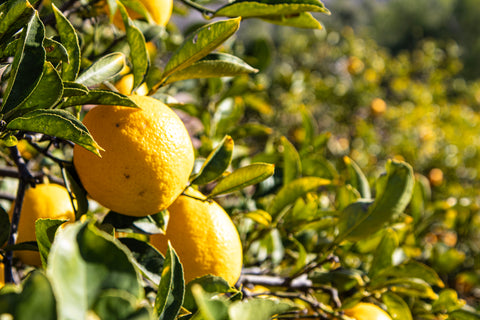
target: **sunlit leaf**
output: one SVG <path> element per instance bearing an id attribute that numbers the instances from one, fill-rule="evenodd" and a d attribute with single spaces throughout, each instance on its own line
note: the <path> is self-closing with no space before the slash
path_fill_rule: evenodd
<path id="1" fill-rule="evenodd" d="M 91 90 L 86 94 L 82 95 L 78 95 L 72 96 L 68 98 L 61 104 L 62 108 L 87 104 L 104 105 L 112 105 L 132 107 L 138 107 L 134 102 L 127 97 L 121 94 L 112 91 L 100 90 Z"/>
<path id="2" fill-rule="evenodd" d="M 275 24 L 294 27 L 298 28 L 317 29 L 321 29 L 323 28 L 321 23 L 313 17 L 311 13 L 305 12 L 289 15 L 281 15 L 279 16 L 275 15 L 269 16 L 265 16 L 261 17 L 264 21 Z"/>
<path id="3" fill-rule="evenodd" d="M 68 220 L 52 219 L 38 219 L 35 223 L 35 233 L 42 263 L 44 267 L 46 266 L 49 252 L 57 230 L 60 226 Z"/>
<path id="4" fill-rule="evenodd" d="M 82 84 L 88 87 L 99 84 L 112 78 L 120 73 L 124 69 L 126 64 L 125 60 L 125 56 L 119 52 L 104 55 L 98 60 L 81 73 L 75 82 Z"/>
<path id="5" fill-rule="evenodd" d="M 0 42 L 2 42 L 9 37 L 13 35 L 28 24 L 35 12 L 35 11 L 31 4 L 26 0 L 15 0 L 13 1 L 8 1 L 6 4 L 6 14 L 3 15 L 0 20 Z"/>
<path id="6" fill-rule="evenodd" d="M 410 262 L 403 264 L 389 267 L 382 270 L 372 279 L 372 285 L 376 285 L 378 283 L 390 278 L 399 277 L 409 277 L 422 279 L 422 280 L 431 285 L 440 287 L 444 287 L 444 283 L 440 278 L 435 270 L 428 266 L 419 262 L 414 261 L 410 261 Z"/>
<path id="7" fill-rule="evenodd" d="M 344 157 L 344 162 L 347 168 L 349 176 L 349 180 L 348 181 L 354 188 L 358 190 L 362 198 L 369 199 L 371 198 L 371 193 L 369 183 L 365 175 L 358 165 L 355 161 L 348 157 Z"/>
<path id="8" fill-rule="evenodd" d="M 386 305 L 388 313 L 389 313 L 393 320 L 412 320 L 413 318 L 409 307 L 407 303 L 399 296 L 392 292 L 386 292 L 382 294 L 382 302 Z"/>
<path id="9" fill-rule="evenodd" d="M 227 77 L 250 73 L 254 73 L 258 71 L 239 58 L 225 53 L 211 53 L 189 66 L 174 73 L 166 79 L 165 84 L 188 79 L 219 77 Z"/>
<path id="10" fill-rule="evenodd" d="M 86 95 L 89 91 L 89 89 L 85 86 L 81 84 L 75 83 L 76 82 L 63 81 L 64 88 L 63 93 L 63 97 L 65 98 L 69 97 L 74 96 Z"/>
<path id="11" fill-rule="evenodd" d="M 236 0 L 220 8 L 215 12 L 215 16 L 223 16 L 234 17 L 238 16 L 245 17 L 258 17 L 276 15 L 276 16 L 297 14 L 303 12 L 316 12 L 329 13 L 328 9 L 318 0 Z"/>
<path id="12" fill-rule="evenodd" d="M 62 61 L 62 79 L 66 81 L 74 81 L 79 73 L 80 67 L 81 57 L 79 41 L 77 34 L 74 28 L 68 20 L 58 8 L 52 3 L 52 8 L 55 15 L 56 23 L 57 30 L 62 44 L 65 48 L 68 53 L 68 61 Z"/>
<path id="13" fill-rule="evenodd" d="M 224 194 L 233 192 L 244 188 L 250 185 L 256 184 L 260 182 L 273 175 L 274 171 L 274 165 L 265 163 L 255 163 L 253 164 L 239 168 L 219 181 L 212 191 L 207 197 L 210 198 L 220 194 Z"/>
<path id="14" fill-rule="evenodd" d="M 236 290 L 230 287 L 230 285 L 223 278 L 216 276 L 211 275 L 207 275 L 199 278 L 195 278 L 187 284 L 185 291 L 185 298 L 182 306 L 191 312 L 196 312 L 197 308 L 194 295 L 192 291 L 192 287 L 200 285 L 205 293 L 215 294 L 222 293 L 235 292 Z"/>
<path id="15" fill-rule="evenodd" d="M 252 319 L 261 320 L 270 320 L 272 316 L 282 313 L 292 309 L 294 305 L 278 300 L 280 299 L 252 299 L 250 300 L 245 300 L 232 303 L 228 310 L 229 319 L 234 320 Z"/>
<path id="16" fill-rule="evenodd" d="M 188 37 L 172 56 L 165 67 L 162 77 L 162 79 L 165 79 L 175 72 L 181 69 L 184 69 L 208 54 L 226 40 L 238 30 L 240 23 L 240 18 L 218 21 L 204 26 Z"/>
<path id="17" fill-rule="evenodd" d="M 283 149 L 283 184 L 286 185 L 292 181 L 300 177 L 302 172 L 300 156 L 294 146 L 286 137 L 282 136 L 281 138 L 281 142 Z"/>
<path id="18" fill-rule="evenodd" d="M 167 252 L 164 263 L 163 269 L 156 299 L 154 309 L 160 320 L 174 320 L 179 312 L 183 303 L 185 288 L 183 273 L 183 268 L 177 255 L 170 243 L 169 243 Z"/>
<path id="19" fill-rule="evenodd" d="M 199 310 L 200 319 L 211 320 L 221 320 L 228 319 L 228 307 L 229 305 L 225 298 L 220 297 L 216 299 L 212 299 L 212 294 L 205 292 L 202 288 L 200 284 L 195 284 L 191 286 L 191 291 L 195 299 L 196 304 Z"/>
<path id="20" fill-rule="evenodd" d="M 399 244 L 398 238 L 396 232 L 389 228 L 386 229 L 383 237 L 375 252 L 369 273 L 369 276 L 372 278 L 379 272 L 393 265 L 393 255 Z"/>
<path id="21" fill-rule="evenodd" d="M 330 185 L 331 181 L 326 179 L 315 177 L 304 177 L 295 180 L 286 185 L 281 188 L 273 200 L 267 211 L 274 217 L 278 216 L 283 209 L 287 206 L 294 203 L 298 198 L 303 196 L 310 192 L 322 187 Z"/>
<path id="22" fill-rule="evenodd" d="M 244 216 L 264 226 L 269 226 L 272 220 L 272 219 L 271 215 L 267 212 L 263 210 L 255 210 L 245 214 Z"/>
<path id="23" fill-rule="evenodd" d="M 152 319 L 150 313 L 146 307 L 142 307 L 138 309 L 138 303 L 135 296 L 124 290 L 109 289 L 102 292 L 100 294 L 96 299 L 92 309 L 99 318 L 100 319 L 124 319 L 147 320 Z"/>
<path id="24" fill-rule="evenodd" d="M 22 31 L 20 39 L 12 65 L 12 73 L 10 76 L 7 87 L 4 94 L 1 112 L 6 113 L 12 110 L 17 106 L 24 102 L 32 93 L 40 80 L 43 73 L 46 53 L 43 47 L 43 41 L 45 37 L 45 29 L 37 13 L 36 13 Z"/>
<path id="25" fill-rule="evenodd" d="M 432 303 L 432 312 L 437 313 L 442 313 L 451 312 L 455 310 L 459 309 L 465 305 L 465 301 L 458 298 L 458 293 L 453 289 L 444 289 L 439 294 L 439 298 Z"/>
<path id="26" fill-rule="evenodd" d="M 35 110 L 13 120 L 7 124 L 7 129 L 12 130 L 21 130 L 46 134 L 47 135 L 71 141 L 98 155 L 99 155 L 99 150 L 103 150 L 94 140 L 92 136 L 89 133 L 87 128 L 76 118 L 70 113 L 63 110 L 54 109 L 52 110 Z"/>
<path id="27" fill-rule="evenodd" d="M 203 185 L 215 180 L 223 174 L 230 164 L 232 157 L 234 145 L 233 139 L 229 136 L 225 136 L 218 146 L 211 152 L 203 164 L 200 170 L 191 181 L 192 184 Z"/>
<path id="28" fill-rule="evenodd" d="M 472 310 L 461 309 L 459 310 L 455 310 L 449 313 L 448 316 L 448 320 L 480 320 L 480 315 L 479 313 Z"/>

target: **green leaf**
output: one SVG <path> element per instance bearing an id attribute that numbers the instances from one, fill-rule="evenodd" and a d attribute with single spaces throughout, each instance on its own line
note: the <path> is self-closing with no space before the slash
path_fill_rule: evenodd
<path id="1" fill-rule="evenodd" d="M 88 202 L 87 193 L 85 189 L 82 185 L 79 177 L 72 162 L 68 164 L 63 164 L 61 169 L 63 178 L 67 189 L 71 197 L 76 200 L 74 202 L 75 218 L 78 220 L 84 214 L 88 213 Z"/>
<path id="2" fill-rule="evenodd" d="M 13 110 L 6 115 L 7 120 L 21 115 L 37 109 L 49 109 L 56 105 L 60 100 L 63 94 L 63 84 L 59 74 L 50 62 L 45 62 L 44 69 L 40 80 L 35 88 L 27 99 L 25 100 Z"/>
<path id="3" fill-rule="evenodd" d="M 32 93 L 40 80 L 43 73 L 46 53 L 43 47 L 43 41 L 45 37 L 45 28 L 36 13 L 24 28 L 21 35 L 12 65 L 12 72 L 4 96 L 1 112 L 5 114 L 24 102 Z"/>
<path id="4" fill-rule="evenodd" d="M 313 17 L 311 13 L 305 12 L 294 14 L 288 15 L 284 15 L 262 16 L 261 19 L 270 23 L 279 25 L 295 27 L 296 28 L 317 29 L 321 29 L 323 28 L 321 23 Z"/>
<path id="5" fill-rule="evenodd" d="M 260 182 L 273 175 L 274 171 L 274 165 L 265 163 L 255 163 L 238 169 L 226 176 L 221 180 L 217 184 L 212 191 L 208 196 L 208 199 L 218 195 L 230 193 Z"/>
<path id="6" fill-rule="evenodd" d="M 229 136 L 225 136 L 218 146 L 211 152 L 203 164 L 200 170 L 194 177 L 190 183 L 200 185 L 206 184 L 218 178 L 223 174 L 230 164 L 232 158 L 234 143 L 233 139 Z"/>
<path id="7" fill-rule="evenodd" d="M 56 22 L 56 27 L 62 44 L 65 48 L 68 54 L 68 61 L 62 61 L 62 79 L 66 81 L 74 81 L 77 77 L 80 70 L 81 60 L 81 54 L 78 36 L 74 28 L 68 20 L 58 8 L 52 3 L 52 8 L 55 16 Z"/>
<path id="8" fill-rule="evenodd" d="M 155 312 L 159 317 L 160 320 L 174 320 L 179 312 L 183 303 L 185 288 L 183 273 L 183 268 L 177 255 L 170 243 L 169 242 L 159 286 L 154 308 Z"/>
<path id="9" fill-rule="evenodd" d="M 7 124 L 7 130 L 21 130 L 41 133 L 62 139 L 71 141 L 100 156 L 99 150 L 104 150 L 96 143 L 86 127 L 76 118 L 69 112 L 62 110 L 52 109 L 54 110 L 35 110 L 13 120 Z"/>
<path id="10" fill-rule="evenodd" d="M 234 302 L 230 306 L 228 310 L 229 319 L 234 320 L 252 319 L 259 320 L 270 320 L 274 316 L 288 311 L 293 309 L 293 305 L 281 301 L 277 299 L 252 299 L 250 300 L 246 300 Z"/>
<path id="11" fill-rule="evenodd" d="M 109 224 L 120 231 L 133 232 L 145 234 L 165 233 L 165 230 L 168 219 L 168 212 L 169 211 L 165 210 L 156 214 L 140 218 L 138 217 L 127 216 L 111 211 L 106 215 L 102 223 L 105 224 Z"/>
<path id="12" fill-rule="evenodd" d="M 57 229 L 64 223 L 69 220 L 59 219 L 38 219 L 35 223 L 35 233 L 42 263 L 44 267 L 47 265 L 47 261 L 51 246 L 55 236 Z"/>
<path id="13" fill-rule="evenodd" d="M 224 99 L 217 104 L 216 109 L 211 122 L 212 129 L 217 137 L 224 136 L 230 132 L 231 128 L 236 126 L 241 119 L 244 118 L 245 112 L 245 107 L 244 103 L 233 98 L 229 97 L 229 98 Z"/>
<path id="14" fill-rule="evenodd" d="M 460 309 L 462 310 L 458 310 L 452 311 L 449 315 L 448 320 L 480 320 L 480 313 L 473 310 L 468 310 Z"/>
<path id="15" fill-rule="evenodd" d="M 102 57 L 91 65 L 79 75 L 75 82 L 82 84 L 88 87 L 99 84 L 112 78 L 119 74 L 126 66 L 125 58 L 124 54 L 119 52 L 108 54 Z"/>
<path id="16" fill-rule="evenodd" d="M 337 240 L 337 244 L 344 239 L 356 241 L 371 235 L 383 227 L 385 223 L 393 217 L 403 212 L 408 204 L 413 193 L 414 181 L 413 169 L 407 163 L 398 161 L 390 160 L 387 164 L 386 168 L 387 172 L 383 178 L 379 179 L 382 183 L 383 187 L 377 189 L 377 196 L 374 202 L 364 200 L 360 200 L 346 207 L 341 213 L 339 219 L 339 234 Z"/>
<path id="17" fill-rule="evenodd" d="M 348 182 L 360 193 L 361 197 L 367 199 L 371 199 L 371 193 L 369 183 L 365 175 L 356 162 L 350 158 L 345 156 L 344 158 L 344 162 L 347 167 L 349 178 Z"/>
<path id="18" fill-rule="evenodd" d="M 16 0 L 12 1 L 8 1 L 5 6 L 6 6 L 5 10 L 6 14 L 3 15 L 0 20 L 0 43 L 3 43 L 6 39 L 10 37 L 26 26 L 32 18 L 35 13 L 35 11 L 31 4 L 26 0 Z"/>
<path id="19" fill-rule="evenodd" d="M 118 243 L 113 237 L 99 230 L 91 224 L 78 223 L 70 224 L 58 231 L 52 246 L 49 257 L 49 263 L 47 267 L 47 274 L 51 280 L 58 300 L 60 319 L 86 319 L 87 310 L 92 308 L 100 295 L 107 290 L 116 289 L 125 291 L 137 298 L 138 303 L 143 297 L 143 290 L 140 277 L 132 262 L 132 257 L 129 251 Z"/>
<path id="20" fill-rule="evenodd" d="M 294 146 L 286 137 L 282 136 L 281 138 L 281 142 L 283 149 L 283 184 L 286 185 L 292 181 L 300 177 L 302 172 L 300 156 Z"/>
<path id="21" fill-rule="evenodd" d="M 0 206 L 0 247 L 4 247 L 2 246 L 7 243 L 9 237 L 10 231 L 10 219 L 8 214 L 3 207 L 4 206 Z"/>
<path id="22" fill-rule="evenodd" d="M 66 50 L 61 43 L 49 38 L 44 38 L 43 46 L 46 52 L 46 57 L 47 61 L 49 61 L 53 63 L 57 63 L 61 61 L 65 61 L 68 62 L 68 54 Z M 0 50 L 0 58 L 6 58 L 4 57 L 14 56 L 20 41 L 20 39 L 16 39 L 7 45 L 5 49 Z"/>
<path id="23" fill-rule="evenodd" d="M 152 319 L 149 310 L 145 307 L 138 308 L 137 298 L 127 291 L 111 289 L 112 290 L 106 290 L 98 296 L 92 309 L 98 317 L 100 319 L 123 319 L 148 320 Z"/>
<path id="24" fill-rule="evenodd" d="M 459 309 L 465 305 L 465 301 L 459 299 L 458 294 L 454 289 L 445 289 L 440 292 L 439 298 L 432 303 L 432 313 L 447 313 Z"/>
<path id="25" fill-rule="evenodd" d="M 297 179 L 282 187 L 272 201 L 271 204 L 267 210 L 274 218 L 278 216 L 285 207 L 289 205 L 294 203 L 298 198 L 303 196 L 310 192 L 314 191 L 320 187 L 326 186 L 331 184 L 331 181 L 326 179 L 315 177 L 303 177 Z"/>
<path id="26" fill-rule="evenodd" d="M 243 215 L 246 217 L 264 226 L 269 226 L 272 220 L 272 219 L 271 215 L 267 212 L 263 210 L 254 210 Z"/>
<path id="27" fill-rule="evenodd" d="M 86 104 L 105 105 L 111 105 L 133 107 L 138 107 L 134 102 L 127 97 L 121 94 L 112 91 L 102 90 L 90 90 L 87 94 L 83 95 L 78 95 L 72 96 L 66 99 L 61 105 L 62 109 L 63 108 L 82 105 Z"/>
<path id="28" fill-rule="evenodd" d="M 388 291 L 382 294 L 382 302 L 386 305 L 388 313 L 389 313 L 393 320 L 413 320 L 412 314 L 408 305 L 401 297 L 392 292 Z"/>
<path id="29" fill-rule="evenodd" d="M 276 16 L 297 14 L 303 12 L 320 12 L 329 14 L 328 9 L 318 0 L 237 0 L 226 5 L 220 8 L 215 12 L 215 16 L 220 16 L 235 17 L 240 16 L 244 18 L 249 17 L 258 17 L 275 15 Z"/>
<path id="30" fill-rule="evenodd" d="M 396 232 L 391 228 L 386 229 L 382 239 L 375 252 L 369 273 L 369 276 L 372 278 L 381 271 L 389 267 L 393 266 L 393 255 L 399 244 L 399 241 Z"/>
<path id="31" fill-rule="evenodd" d="M 126 246 L 131 252 L 133 256 L 135 264 L 142 273 L 144 275 L 154 283 L 157 284 L 160 282 L 160 274 L 164 264 L 164 258 L 160 252 L 159 252 L 152 246 L 150 244 L 143 241 L 132 238 L 119 238 L 120 242 Z"/>
<path id="32" fill-rule="evenodd" d="M 198 319 L 207 320 L 222 320 L 229 319 L 228 314 L 228 301 L 221 297 L 212 300 L 212 294 L 205 292 L 199 284 L 194 284 L 191 289 L 193 295 L 195 299 L 196 305 L 198 306 L 200 318 Z"/>
<path id="33" fill-rule="evenodd" d="M 365 282 L 363 278 L 363 274 L 361 271 L 352 269 L 344 269 L 340 268 L 335 270 L 318 272 L 309 277 L 315 284 L 331 285 L 341 292 L 345 292 L 357 287 L 365 286 Z"/>
<path id="34" fill-rule="evenodd" d="M 185 296 L 183 304 L 183 307 L 193 313 L 198 309 L 192 289 L 195 286 L 201 286 L 203 292 L 211 294 L 228 293 L 232 293 L 237 291 L 231 287 L 223 278 L 216 276 L 211 275 L 207 275 L 195 279 L 189 282 L 186 287 L 185 292 Z"/>
<path id="35" fill-rule="evenodd" d="M 185 68 L 175 72 L 165 80 L 164 84 L 168 84 L 179 81 L 191 79 L 218 77 L 230 77 L 245 74 L 258 72 L 258 70 L 252 67 L 238 57 L 223 53 L 211 53 L 200 60 Z"/>
<path id="36" fill-rule="evenodd" d="M 418 278 L 433 286 L 444 287 L 444 284 L 434 269 L 426 265 L 419 262 L 414 261 L 410 261 L 410 262 L 403 264 L 389 267 L 380 271 L 372 280 L 371 284 L 375 286 L 379 283 L 384 281 L 390 278 L 396 278 L 405 277 Z"/>
<path id="37" fill-rule="evenodd" d="M 240 23 L 240 18 L 236 18 L 234 19 L 224 20 L 211 23 L 200 28 L 193 34 L 186 38 L 182 44 L 174 53 L 165 67 L 162 77 L 162 81 L 153 88 L 155 89 L 161 85 L 164 80 L 178 70 L 184 69 L 205 56 L 216 48 L 231 36 L 238 30 Z"/>
<path id="38" fill-rule="evenodd" d="M 139 87 L 144 80 L 148 70 L 150 63 L 144 35 L 133 23 L 131 19 L 129 18 L 126 10 L 124 6 L 119 1 L 118 6 L 120 10 L 126 30 L 127 42 L 130 49 L 130 54 L 129 56 L 132 63 L 133 68 L 134 81 L 133 86 L 133 90 Z"/>
<path id="39" fill-rule="evenodd" d="M 395 293 L 396 293 L 412 297 L 417 297 L 431 299 L 433 300 L 438 298 L 437 294 L 433 290 L 429 284 L 423 280 L 419 278 L 407 277 L 400 277 L 390 279 L 378 285 L 374 286 L 375 289 L 386 289 Z"/>

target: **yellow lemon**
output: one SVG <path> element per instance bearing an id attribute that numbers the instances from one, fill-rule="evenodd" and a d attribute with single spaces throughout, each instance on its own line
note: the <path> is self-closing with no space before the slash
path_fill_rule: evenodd
<path id="1" fill-rule="evenodd" d="M 210 274 L 222 277 L 231 285 L 235 284 L 240 276 L 242 265 L 243 253 L 240 238 L 236 228 L 229 216 L 220 205 L 213 201 L 203 201 L 198 199 L 205 199 L 204 195 L 194 189 L 188 189 L 185 195 L 181 195 L 168 209 L 170 216 L 165 235 L 159 234 L 151 236 L 151 243 L 160 251 L 165 254 L 167 250 L 168 239 L 177 253 L 184 268 L 185 281 L 188 282 L 193 279 L 205 275 Z"/>
<path id="2" fill-rule="evenodd" d="M 72 223 L 75 219 L 74 211 L 68 191 L 62 186 L 55 184 L 40 184 L 32 188 L 27 189 L 23 200 L 18 229 L 17 243 L 32 241 L 36 241 L 35 228 L 35 224 L 36 220 L 41 218 L 58 219 L 67 219 Z M 23 251 L 15 251 L 15 254 L 23 263 L 34 266 L 41 266 L 41 259 L 38 252 L 22 250 Z M 13 203 L 9 212 L 10 218 L 12 217 L 14 205 Z"/>
<path id="3" fill-rule="evenodd" d="M 390 316 L 382 309 L 376 305 L 371 303 L 360 302 L 355 306 L 353 308 L 347 309 L 344 311 L 346 315 L 353 318 L 357 320 L 392 320 Z"/>
<path id="4" fill-rule="evenodd" d="M 138 0 L 133 2 L 138 2 L 145 7 L 146 10 L 150 15 L 152 19 L 157 25 L 162 26 L 166 26 L 168 23 L 172 14 L 173 6 L 173 0 Z M 124 30 L 124 26 L 122 18 L 120 13 L 118 9 L 114 16 L 113 20 L 113 24 L 122 30 Z M 143 18 L 141 14 L 132 9 L 127 7 L 127 11 L 129 16 L 132 20 Z M 108 14 L 109 8 L 107 3 L 105 7 Z"/>
<path id="5" fill-rule="evenodd" d="M 115 83 L 115 86 L 119 92 L 125 95 L 129 95 L 132 93 L 134 81 L 134 75 L 132 74 L 128 74 L 124 76 L 121 79 Z M 135 92 L 135 94 L 144 96 L 148 94 L 148 88 L 146 84 L 147 83 L 144 83 L 140 85 L 140 86 Z"/>
<path id="6" fill-rule="evenodd" d="M 189 135 L 183 123 L 173 110 L 158 100 L 145 96 L 133 95 L 129 97 L 140 107 L 134 108 L 118 106 L 96 106 L 86 114 L 83 122 L 99 145 L 104 149 L 99 157 L 77 145 L 74 148 L 73 162 L 83 186 L 92 198 L 107 208 L 119 213 L 132 216 L 147 216 L 166 209 L 180 194 L 186 188 L 194 162 L 194 149 Z"/>
<path id="7" fill-rule="evenodd" d="M 5 272 L 4 265 L 3 263 L 0 263 L 0 290 L 5 285 L 5 281 L 4 272 Z"/>

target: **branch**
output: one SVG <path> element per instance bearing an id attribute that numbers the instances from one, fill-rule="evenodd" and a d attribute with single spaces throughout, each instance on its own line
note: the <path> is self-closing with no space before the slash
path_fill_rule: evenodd
<path id="1" fill-rule="evenodd" d="M 198 11 L 208 18 L 211 18 L 215 13 L 216 12 L 212 10 L 202 6 L 198 4 L 193 1 L 189 0 L 181 0 L 184 4 Z"/>

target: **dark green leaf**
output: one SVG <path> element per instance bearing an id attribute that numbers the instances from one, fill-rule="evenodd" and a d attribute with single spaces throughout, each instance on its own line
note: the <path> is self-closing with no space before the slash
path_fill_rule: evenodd
<path id="1" fill-rule="evenodd" d="M 339 268 L 334 270 L 322 272 L 318 272 L 309 277 L 315 284 L 331 285 L 341 292 L 349 291 L 353 288 L 363 286 L 365 285 L 365 281 L 363 279 L 363 274 L 359 270 L 349 269 L 343 269 Z"/>
<path id="2" fill-rule="evenodd" d="M 88 131 L 88 130 L 80 121 L 67 111 L 54 109 L 55 110 L 35 110 L 11 121 L 7 125 L 7 130 L 21 130 L 41 133 L 62 139 L 71 141 L 98 155 L 99 155 L 99 150 L 103 150 L 94 140 Z"/>
<path id="3" fill-rule="evenodd" d="M 274 218 L 279 215 L 284 208 L 289 205 L 294 203 L 298 198 L 303 196 L 310 192 L 314 191 L 320 187 L 326 186 L 331 184 L 331 181 L 326 179 L 315 177 L 304 177 L 295 180 L 286 185 L 281 188 L 271 203 L 267 211 L 271 214 Z"/>
<path id="4" fill-rule="evenodd" d="M 68 54 L 68 61 L 62 61 L 62 79 L 66 81 L 73 81 L 76 79 L 80 69 L 81 59 L 81 55 L 79 41 L 77 34 L 74 28 L 68 20 L 58 8 L 52 3 L 52 8 L 55 15 L 56 23 L 57 30 L 62 44 L 65 48 Z"/>
<path id="5" fill-rule="evenodd" d="M 348 171 L 349 177 L 348 183 L 350 183 L 354 188 L 358 190 L 362 198 L 369 199 L 371 198 L 371 193 L 369 183 L 365 175 L 358 165 L 352 159 L 348 157 L 344 157 L 344 161 Z"/>
<path id="6" fill-rule="evenodd" d="M 228 283 L 222 278 L 217 276 L 210 275 L 206 275 L 195 279 L 189 282 L 186 287 L 185 292 L 185 298 L 183 303 L 183 307 L 193 313 L 198 309 L 192 289 L 195 285 L 196 286 L 200 285 L 204 292 L 212 294 L 225 293 L 236 292 L 236 290 L 232 289 Z"/>
<path id="7" fill-rule="evenodd" d="M 96 300 L 92 309 L 99 318 L 100 319 L 139 320 L 148 320 L 152 319 L 149 311 L 144 307 L 139 309 L 136 297 L 126 291 L 122 290 L 110 289 L 102 292 Z"/>
<path id="8" fill-rule="evenodd" d="M 153 247 L 150 244 L 143 241 L 132 238 L 118 238 L 132 253 L 135 260 L 134 261 L 137 266 L 144 275 L 154 283 L 157 284 L 160 282 L 160 274 L 164 264 L 164 258 L 160 252 L 159 252 Z"/>
<path id="9" fill-rule="evenodd" d="M 119 74 L 126 66 L 125 57 L 123 53 L 117 52 L 103 56 L 98 60 L 91 65 L 79 75 L 75 82 L 82 84 L 88 87 L 99 84 L 112 78 Z"/>
<path id="10" fill-rule="evenodd" d="M 208 196 L 209 199 L 217 195 L 229 193 L 242 189 L 246 187 L 260 182 L 273 175 L 274 171 L 274 165 L 265 163 L 256 163 L 240 168 L 236 170 L 232 173 L 226 176 L 221 180 L 217 184 L 212 191 Z"/>
<path id="11" fill-rule="evenodd" d="M 388 313 L 389 313 L 393 320 L 412 320 L 413 318 L 411 312 L 407 303 L 399 296 L 392 292 L 388 291 L 382 294 L 382 302 L 386 305 Z"/>
<path id="12" fill-rule="evenodd" d="M 27 0 L 14 0 L 12 1 L 8 1 L 5 8 L 6 12 L 0 20 L 0 43 L 3 43 L 3 41 L 16 33 L 27 25 L 35 13 L 35 10 Z"/>
<path id="13" fill-rule="evenodd" d="M 391 160 L 387 164 L 387 171 L 386 176 L 380 178 L 382 188 L 377 188 L 377 197 L 373 203 L 368 201 L 362 200 L 352 204 L 344 209 L 341 213 L 339 220 L 339 235 L 337 239 L 337 243 L 345 239 L 356 241 L 371 235 L 383 227 L 384 224 L 393 217 L 403 212 L 409 202 L 413 192 L 414 180 L 413 170 L 408 163 Z"/>
<path id="14" fill-rule="evenodd" d="M 27 278 L 23 286 L 23 290 L 15 301 L 13 317 L 15 319 L 35 319 L 56 320 L 57 318 L 56 300 L 50 282 L 42 272 L 35 271 Z"/>
<path id="15" fill-rule="evenodd" d="M 192 184 L 203 185 L 215 180 L 223 174 L 230 164 L 232 157 L 234 145 L 233 139 L 229 136 L 225 136 L 218 146 L 211 152 L 203 164 L 200 170 L 194 177 L 191 182 Z"/>
<path id="16" fill-rule="evenodd" d="M 51 62 L 55 64 L 60 62 L 64 62 L 68 63 L 69 61 L 69 57 L 68 53 L 66 49 L 61 43 L 54 40 L 53 39 L 45 38 L 44 42 L 44 46 L 46 53 L 46 59 Z"/>
<path id="17" fill-rule="evenodd" d="M 421 279 L 427 283 L 436 286 L 441 287 L 445 287 L 442 281 L 438 275 L 435 270 L 428 266 L 419 262 L 413 261 L 409 262 L 404 264 L 389 267 L 378 272 L 376 276 L 372 280 L 372 285 L 376 285 L 381 282 L 385 281 L 386 279 L 393 278 L 408 277 Z"/>
<path id="18" fill-rule="evenodd" d="M 81 183 L 74 166 L 72 162 L 69 164 L 64 164 L 61 169 L 62 169 L 62 174 L 67 189 L 69 193 L 75 200 L 74 204 L 75 216 L 77 220 L 84 214 L 86 214 L 88 210 L 88 204 L 87 193 Z"/>
<path id="19" fill-rule="evenodd" d="M 63 85 L 60 76 L 50 62 L 46 62 L 44 68 L 41 78 L 34 90 L 31 92 L 30 96 L 14 109 L 6 115 L 6 119 L 14 118 L 37 109 L 49 109 L 57 104 L 60 100 L 63 94 Z"/>
<path id="20" fill-rule="evenodd" d="M 144 36 L 142 32 L 135 26 L 130 18 L 129 18 L 126 10 L 122 3 L 118 3 L 118 7 L 120 10 L 126 30 L 127 40 L 130 50 L 130 59 L 132 63 L 133 67 L 134 82 L 133 83 L 133 90 L 139 87 L 144 80 L 150 64 L 149 57 Z"/>
<path id="21" fill-rule="evenodd" d="M 12 65 L 12 72 L 4 96 L 1 112 L 5 114 L 15 108 L 26 100 L 34 90 L 41 78 L 44 68 L 46 53 L 43 47 L 43 41 L 45 37 L 45 29 L 37 14 L 35 14 L 23 30 L 20 39 Z"/>
<path id="22" fill-rule="evenodd" d="M 234 19 L 224 20 L 215 22 L 202 27 L 186 39 L 169 60 L 164 70 L 162 77 L 162 81 L 153 88 L 156 89 L 168 77 L 177 71 L 185 68 L 207 55 L 236 32 L 238 30 L 240 23 L 240 18 L 236 18 Z"/>
<path id="23" fill-rule="evenodd" d="M 258 17 L 276 15 L 288 15 L 297 14 L 303 12 L 320 12 L 328 14 L 330 13 L 319 0 L 237 0 L 226 5 L 220 8 L 215 12 L 215 16 L 220 16 L 235 17 L 239 16 L 244 17 Z"/>
<path id="24" fill-rule="evenodd" d="M 35 233 L 42 263 L 44 267 L 47 265 L 47 261 L 51 246 L 55 236 L 57 229 L 64 223 L 69 220 L 51 219 L 38 219 L 35 223 Z"/>
<path id="25" fill-rule="evenodd" d="M 103 224 L 109 224 L 120 231 L 133 232 L 148 234 L 165 233 L 165 227 L 167 223 L 168 219 L 168 212 L 169 211 L 165 210 L 157 214 L 141 218 L 123 215 L 115 212 L 111 211 L 106 215 L 103 221 Z"/>
<path id="26" fill-rule="evenodd" d="M 278 15 L 268 16 L 262 16 L 261 19 L 267 22 L 275 24 L 294 27 L 298 28 L 317 29 L 321 29 L 323 28 L 320 22 L 313 17 L 311 13 L 305 12 L 289 15 L 284 15 L 276 16 Z"/>
<path id="27" fill-rule="evenodd" d="M 112 91 L 100 90 L 90 90 L 87 94 L 79 96 L 73 96 L 68 98 L 61 104 L 62 108 L 65 108 L 73 106 L 77 106 L 86 104 L 107 105 L 112 105 L 132 107 L 138 107 L 135 103 L 127 97 L 121 94 Z"/>
<path id="28" fill-rule="evenodd" d="M 374 278 L 377 273 L 393 265 L 393 255 L 399 244 L 398 238 L 396 232 L 391 228 L 386 229 L 382 239 L 376 250 L 369 272 L 369 277 Z"/>
<path id="29" fill-rule="evenodd" d="M 76 82 L 63 81 L 64 89 L 63 97 L 64 96 L 65 97 L 85 95 L 89 93 L 89 89 L 85 86 L 81 84 L 75 83 Z"/>
<path id="30" fill-rule="evenodd" d="M 473 310 L 469 310 L 461 309 L 462 310 L 458 310 L 452 311 L 449 315 L 448 320 L 480 320 L 480 313 Z"/>
<path id="31" fill-rule="evenodd" d="M 177 255 L 169 242 L 159 286 L 154 308 L 155 312 L 159 317 L 160 320 L 174 320 L 179 312 L 183 303 L 185 288 L 183 273 L 183 268 Z"/>
<path id="32" fill-rule="evenodd" d="M 139 301 L 143 296 L 143 289 L 141 284 L 140 277 L 132 263 L 133 258 L 128 250 L 121 245 L 111 236 L 99 230 L 91 224 L 74 223 L 68 225 L 57 233 L 50 252 L 47 273 L 53 284 L 58 299 L 60 318 L 79 319 L 86 319 L 87 310 L 91 309 L 104 290 L 115 289 L 127 291 Z"/>
<path id="33" fill-rule="evenodd" d="M 243 74 L 259 72 L 258 70 L 252 67 L 238 57 L 223 53 L 210 53 L 205 57 L 189 66 L 174 73 L 166 79 L 165 84 L 188 79 L 219 77 L 229 77 Z"/>
<path id="34" fill-rule="evenodd" d="M 302 172 L 300 156 L 294 146 L 286 137 L 282 136 L 281 138 L 281 142 L 283 149 L 283 184 L 286 185 L 292 181 L 300 177 Z"/>

